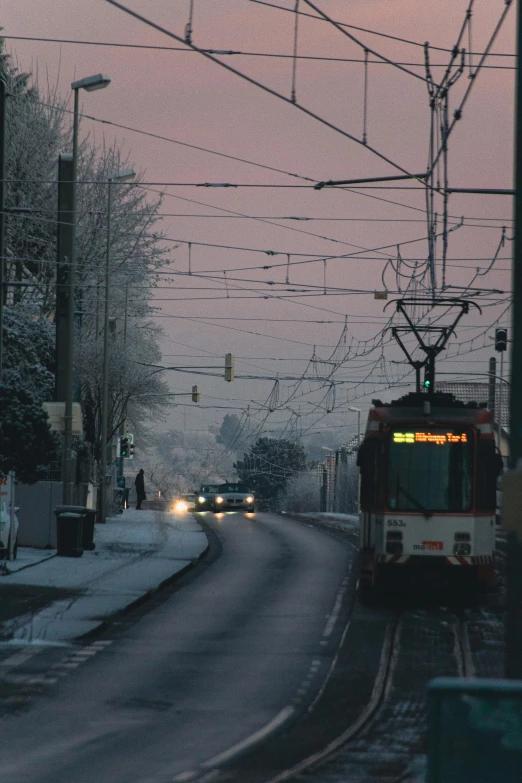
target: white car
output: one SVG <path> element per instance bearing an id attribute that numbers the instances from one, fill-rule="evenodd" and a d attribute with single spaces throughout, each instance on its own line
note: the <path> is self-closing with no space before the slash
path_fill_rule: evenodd
<path id="1" fill-rule="evenodd" d="M 7 558 L 9 553 L 9 542 L 11 526 L 11 499 L 15 497 L 12 493 L 12 476 L 0 477 L 0 558 Z M 19 524 L 17 514 L 18 508 L 14 507 L 14 543 L 13 547 L 14 557 L 16 558 L 18 542 L 18 530 Z"/>
<path id="2" fill-rule="evenodd" d="M 238 483 L 223 484 L 218 487 L 214 502 L 214 511 L 218 512 L 228 510 L 246 510 L 253 513 L 255 509 L 255 500 L 253 495 L 246 486 Z"/>

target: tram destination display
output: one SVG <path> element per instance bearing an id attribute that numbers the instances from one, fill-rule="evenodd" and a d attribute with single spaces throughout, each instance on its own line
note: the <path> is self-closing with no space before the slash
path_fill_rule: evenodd
<path id="1" fill-rule="evenodd" d="M 422 430 L 424 431 L 405 432 L 393 431 L 393 443 L 402 443 L 406 444 L 427 443 L 433 444 L 441 446 L 459 443 L 469 443 L 468 434 L 464 432 L 459 433 L 443 431 L 436 432 Z"/>

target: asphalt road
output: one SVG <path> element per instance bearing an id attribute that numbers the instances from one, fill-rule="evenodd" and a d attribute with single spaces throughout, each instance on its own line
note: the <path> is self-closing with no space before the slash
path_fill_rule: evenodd
<path id="1" fill-rule="evenodd" d="M 222 548 L 221 555 L 162 603 L 156 603 L 134 623 L 104 639 L 108 643 L 97 656 L 85 654 L 85 662 L 32 703 L 27 711 L 5 717 L 0 724 L 2 778 L 10 783 L 171 783 L 206 777 L 251 746 L 291 723 L 311 704 L 324 683 L 343 629 L 342 600 L 353 559 L 353 548 L 315 527 L 268 514 L 245 515 L 237 513 L 218 516 L 206 514 L 205 521 L 217 534 Z"/>

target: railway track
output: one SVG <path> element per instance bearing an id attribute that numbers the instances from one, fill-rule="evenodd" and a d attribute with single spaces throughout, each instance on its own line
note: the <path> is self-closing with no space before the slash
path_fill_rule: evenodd
<path id="1" fill-rule="evenodd" d="M 425 692 L 427 682 L 438 676 L 499 676 L 502 658 L 502 619 L 498 607 L 498 599 L 494 599 L 495 609 L 490 611 L 487 606 L 439 606 L 428 600 L 423 607 L 422 599 L 404 602 L 397 609 L 388 601 L 385 607 L 362 605 L 357 597 L 347 627 L 363 615 L 370 617 L 384 611 L 388 616 L 388 623 L 370 696 L 365 704 L 361 702 L 357 716 L 335 736 L 329 738 L 322 747 L 273 774 L 261 774 L 266 758 L 275 759 L 274 745 L 291 741 L 291 735 L 301 732 L 307 738 L 314 729 L 313 716 L 305 717 L 304 726 L 295 725 L 285 736 L 270 740 L 250 757 L 246 757 L 241 765 L 213 771 L 212 781 L 246 781 L 254 783 L 336 783 L 347 780 L 363 783 L 400 783 L 424 778 L 418 767 L 424 763 L 426 748 L 426 713 Z M 345 657 L 357 659 L 353 645 L 363 644 L 354 632 Z M 355 683 L 348 671 L 345 680 L 337 680 L 336 685 L 348 691 Z M 351 533 L 326 525 L 331 535 L 352 539 Z M 329 719 L 319 697 L 309 708 Z M 317 521 L 305 520 L 309 524 L 321 526 Z"/>
<path id="2" fill-rule="evenodd" d="M 424 717 L 424 675 L 421 690 L 414 694 L 400 695 L 397 680 L 404 676 L 400 662 L 404 658 L 406 638 L 410 636 L 416 613 L 409 610 L 398 611 L 390 622 L 381 654 L 381 659 L 371 698 L 357 720 L 323 750 L 304 759 L 297 765 L 266 780 L 265 783 L 283 783 L 287 781 L 307 781 L 352 780 L 385 783 L 400 783 L 411 778 L 411 757 L 423 751 L 423 726 L 419 726 L 419 719 Z M 451 674 L 463 677 L 475 676 L 475 669 L 465 617 L 462 612 L 452 613 L 442 612 L 441 629 L 446 638 L 441 645 L 444 671 L 437 670 L 441 661 L 432 660 L 427 680 L 440 674 Z M 396 758 L 384 758 L 387 754 L 384 749 L 392 737 L 390 730 L 401 731 L 401 713 L 405 719 L 402 727 L 411 739 L 411 722 L 415 722 L 419 730 L 413 753 L 398 753 Z M 436 639 L 431 638 L 431 649 L 437 646 Z M 453 666 L 448 666 L 448 659 L 453 657 Z"/>

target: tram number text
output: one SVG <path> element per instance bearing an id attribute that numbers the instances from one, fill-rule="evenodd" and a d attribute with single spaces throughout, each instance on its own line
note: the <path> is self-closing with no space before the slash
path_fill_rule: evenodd
<path id="1" fill-rule="evenodd" d="M 390 527 L 406 527 L 406 523 L 401 519 L 390 519 L 388 520 L 387 521 L 387 526 Z"/>

